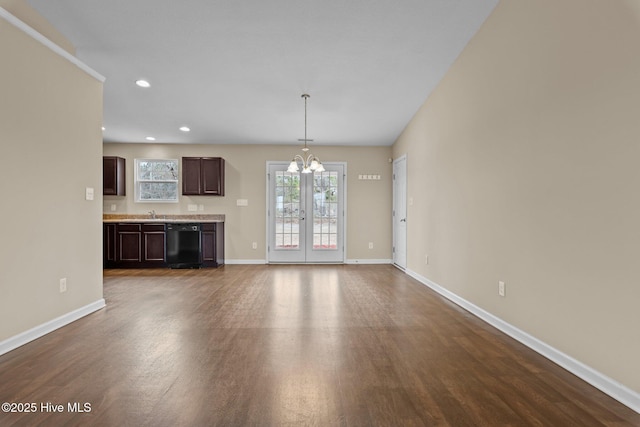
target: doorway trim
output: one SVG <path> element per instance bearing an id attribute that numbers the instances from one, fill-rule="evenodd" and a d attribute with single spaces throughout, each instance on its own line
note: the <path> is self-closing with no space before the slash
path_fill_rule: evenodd
<path id="1" fill-rule="evenodd" d="M 393 191 L 392 198 L 392 242 L 393 246 L 392 251 L 392 255 L 393 265 L 403 270 L 407 269 L 407 172 L 407 155 L 405 154 L 393 160 L 393 180 L 392 187 Z M 402 168 L 397 167 L 400 163 L 404 164 Z M 404 223 L 400 227 L 400 221 Z M 397 254 L 402 254 L 401 258 Z M 403 175 L 399 178 L 399 174 Z"/>
<path id="2" fill-rule="evenodd" d="M 266 225 L 265 248 L 265 258 L 266 264 L 346 264 L 347 254 L 347 178 L 347 162 L 323 162 L 324 167 L 338 166 L 342 168 L 342 175 L 341 202 L 342 208 L 339 214 L 341 218 L 338 231 L 341 235 L 339 241 L 342 245 L 342 252 L 341 259 L 326 261 L 307 261 L 305 256 L 305 261 L 300 262 L 274 261 L 270 259 L 271 234 L 272 230 L 271 217 L 272 214 L 271 209 L 272 202 L 271 195 L 270 169 L 274 166 L 282 166 L 285 171 L 291 161 L 266 161 L 265 184 L 265 192 L 266 196 L 265 207 L 265 221 Z"/>

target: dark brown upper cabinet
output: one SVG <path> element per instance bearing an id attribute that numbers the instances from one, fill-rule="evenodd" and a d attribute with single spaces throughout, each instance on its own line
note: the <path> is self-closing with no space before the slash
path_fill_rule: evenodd
<path id="1" fill-rule="evenodd" d="M 125 162 L 126 164 L 125 158 L 105 156 L 103 159 L 103 195 L 109 195 L 124 196 L 126 195 L 125 184 Z"/>
<path id="2" fill-rule="evenodd" d="M 182 157 L 182 195 L 195 195 L 224 196 L 224 192 L 225 184 L 224 180 L 225 176 L 225 162 L 223 158 L 217 157 Z"/>

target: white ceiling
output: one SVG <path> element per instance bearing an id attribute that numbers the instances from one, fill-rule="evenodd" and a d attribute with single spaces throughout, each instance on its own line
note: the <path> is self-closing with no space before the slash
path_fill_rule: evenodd
<path id="1" fill-rule="evenodd" d="M 391 145 L 495 6 L 499 0 L 107 0 L 28 0 L 31 4 L 76 46 L 79 59 L 106 77 L 104 89 L 104 139 L 108 142 L 144 142 L 146 136 L 154 136 L 158 142 L 238 144 L 296 144 L 304 135 L 304 101 L 300 95 L 308 92 L 308 137 L 315 140 L 314 145 Z M 142 77 L 153 85 L 148 89 L 141 89 L 133 83 Z M 179 132 L 178 128 L 184 124 L 193 130 L 188 133 Z"/>

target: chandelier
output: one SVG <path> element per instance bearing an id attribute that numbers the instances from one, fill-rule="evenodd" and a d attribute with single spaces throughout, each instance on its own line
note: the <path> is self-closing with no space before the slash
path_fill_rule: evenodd
<path id="1" fill-rule="evenodd" d="M 319 158 L 309 152 L 306 158 L 302 155 L 296 154 L 288 167 L 287 172 L 292 173 L 297 173 L 300 169 L 297 162 L 300 162 L 302 166 L 302 173 L 306 174 L 314 172 L 323 172 L 325 170 Z M 312 142 L 313 140 L 307 138 L 307 99 L 311 96 L 307 94 L 304 94 L 300 97 L 304 98 L 305 108 L 304 138 L 297 140 L 305 143 L 302 150 L 306 156 L 309 149 L 307 146 L 307 142 Z"/>

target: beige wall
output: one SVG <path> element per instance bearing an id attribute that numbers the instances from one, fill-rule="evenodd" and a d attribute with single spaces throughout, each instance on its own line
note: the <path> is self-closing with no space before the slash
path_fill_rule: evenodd
<path id="1" fill-rule="evenodd" d="M 75 48 L 71 42 L 67 39 L 43 17 L 38 13 L 28 4 L 26 0 L 0 0 L 0 6 L 16 17 L 72 55 L 75 55 Z"/>
<path id="2" fill-rule="evenodd" d="M 104 213 L 145 213 L 153 209 L 159 214 L 194 213 L 188 211 L 188 204 L 203 204 L 205 213 L 226 215 L 225 255 L 229 261 L 266 260 L 266 161 L 290 161 L 293 155 L 301 152 L 298 146 L 232 145 L 139 144 L 119 144 L 109 143 L 104 145 L 104 155 L 114 155 L 127 158 L 126 185 L 127 197 L 104 196 Z M 312 147 L 312 152 L 326 162 L 347 162 L 347 240 L 346 257 L 350 260 L 389 260 L 391 256 L 391 165 L 388 161 L 391 154 L 391 147 Z M 134 158 L 180 158 L 184 156 L 215 156 L 224 158 L 226 167 L 226 188 L 224 197 L 198 196 L 179 196 L 179 204 L 164 204 L 134 203 Z M 358 180 L 358 174 L 381 174 L 381 181 Z M 248 207 L 236 207 L 236 199 L 248 199 Z M 258 242 L 258 249 L 252 249 L 252 242 Z M 374 242 L 374 249 L 368 249 L 368 242 Z M 116 212 L 111 211 L 111 204 L 116 204 Z"/>
<path id="3" fill-rule="evenodd" d="M 101 240 L 101 157 L 102 83 L 0 18 L 0 51 L 2 58 L 0 72 L 0 155 L 2 161 L 2 176 L 0 190 L 2 195 L 0 253 L 0 342 L 77 309 L 102 299 Z M 85 187 L 96 188 L 96 201 L 84 201 Z M 60 278 L 67 278 L 68 292 L 59 293 Z"/>
<path id="4" fill-rule="evenodd" d="M 393 155 L 408 154 L 408 196 L 415 200 L 409 208 L 408 268 L 630 388 L 640 392 L 640 335 L 637 328 L 640 323 L 640 226 L 640 142 L 640 9 L 634 1 L 569 0 L 502 1 L 395 143 Z M 507 298 L 497 296 L 498 280 L 507 282 Z M 429 266 L 424 263 L 425 253 L 429 255 Z"/>

